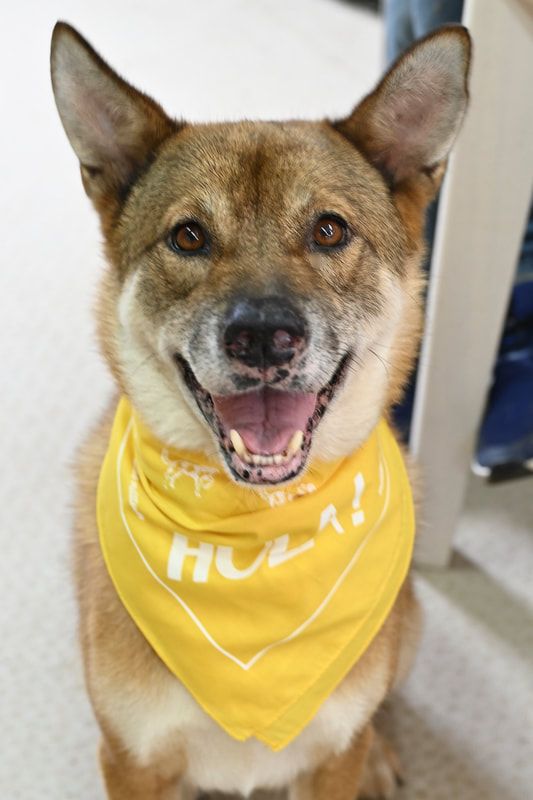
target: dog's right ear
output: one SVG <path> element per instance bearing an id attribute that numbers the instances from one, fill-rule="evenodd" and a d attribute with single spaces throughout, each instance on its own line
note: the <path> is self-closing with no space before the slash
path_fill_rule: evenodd
<path id="1" fill-rule="evenodd" d="M 56 104 L 67 136 L 80 162 L 83 184 L 98 210 L 112 209 L 124 195 L 135 178 L 151 160 L 160 144 L 181 126 L 166 115 L 158 104 L 146 95 L 138 91 L 117 75 L 74 28 L 59 21 L 54 28 L 51 47 L 51 75 Z"/>

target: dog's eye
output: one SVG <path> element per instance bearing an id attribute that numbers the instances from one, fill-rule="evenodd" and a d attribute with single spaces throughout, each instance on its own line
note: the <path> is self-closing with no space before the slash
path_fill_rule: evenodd
<path id="1" fill-rule="evenodd" d="M 201 225 L 194 221 L 183 222 L 174 227 L 169 236 L 169 243 L 172 249 L 182 254 L 197 253 L 206 249 L 207 243 L 207 237 Z"/>
<path id="2" fill-rule="evenodd" d="M 313 240 L 314 244 L 321 248 L 329 248 L 341 246 L 345 244 L 347 237 L 347 223 L 339 217 L 330 215 L 323 215 L 316 221 L 313 231 Z"/>

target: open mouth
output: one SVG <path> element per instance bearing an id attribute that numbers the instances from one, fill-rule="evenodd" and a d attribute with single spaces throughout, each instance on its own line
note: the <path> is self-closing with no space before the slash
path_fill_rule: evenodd
<path id="1" fill-rule="evenodd" d="M 278 484 L 292 480 L 301 472 L 307 461 L 314 432 L 346 374 L 349 358 L 347 353 L 339 363 L 331 380 L 316 393 L 293 392 L 280 390 L 265 386 L 259 390 L 229 395 L 212 395 L 200 385 L 187 361 L 177 354 L 175 359 L 181 370 L 186 384 L 206 420 L 217 435 L 218 441 L 226 462 L 233 476 L 240 481 L 252 484 Z"/>

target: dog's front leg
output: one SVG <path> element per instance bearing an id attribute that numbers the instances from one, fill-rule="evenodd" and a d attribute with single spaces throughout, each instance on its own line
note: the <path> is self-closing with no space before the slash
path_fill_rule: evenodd
<path id="1" fill-rule="evenodd" d="M 106 789 L 109 800 L 188 800 L 189 796 L 181 785 L 182 764 L 169 754 L 162 754 L 147 765 L 139 765 L 124 748 L 120 746 L 117 742 L 104 737 L 100 746 L 100 761 Z"/>
<path id="2" fill-rule="evenodd" d="M 323 764 L 314 772 L 300 776 L 290 788 L 289 793 L 289 800 L 354 800 L 358 797 L 362 783 L 366 764 L 375 734 L 372 724 L 368 724 L 354 740 L 349 748 L 343 753 L 330 759 Z"/>

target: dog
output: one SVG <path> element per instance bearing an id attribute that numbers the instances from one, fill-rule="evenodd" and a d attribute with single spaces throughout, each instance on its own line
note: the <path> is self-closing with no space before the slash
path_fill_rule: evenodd
<path id="1" fill-rule="evenodd" d="M 60 21 L 53 31 L 51 58 L 52 83 L 59 115 L 79 162 L 84 187 L 101 220 L 107 264 L 97 300 L 97 338 L 117 386 L 117 396 L 80 451 L 74 549 L 82 650 L 88 691 L 102 734 L 99 759 L 110 800 L 193 798 L 208 791 L 248 795 L 257 789 L 287 791 L 291 800 L 347 800 L 356 797 L 392 797 L 401 772 L 395 753 L 373 725 L 375 711 L 410 668 L 419 633 L 420 615 L 408 573 L 411 544 L 403 546 L 403 561 L 378 621 L 355 642 L 348 624 L 343 629 L 351 660 L 326 664 L 331 642 L 352 602 L 338 601 L 334 617 L 311 637 L 318 614 L 333 614 L 333 589 L 312 616 L 274 646 L 264 627 L 299 619 L 320 594 L 319 582 L 334 573 L 329 558 L 347 558 L 384 493 L 383 437 L 399 471 L 403 470 L 387 420 L 408 379 L 421 336 L 424 210 L 436 194 L 468 103 L 470 36 L 462 26 L 443 27 L 412 46 L 349 116 L 339 120 L 190 124 L 170 118 L 156 102 L 121 79 L 72 27 Z M 369 575 L 363 563 L 380 538 L 367 531 L 334 584 L 336 594 L 361 600 Z M 172 515 L 191 510 L 191 531 L 198 508 L 220 527 L 192 546 Z M 149 549 L 167 522 L 170 553 L 163 575 L 142 549 L 141 536 Z M 333 493 L 345 464 L 358 465 L 363 453 L 372 475 L 355 467 L 336 501 L 320 507 L 324 484 Z M 408 541 L 410 499 L 405 499 L 406 516 L 390 518 L 387 537 Z M 245 522 L 241 537 L 223 527 L 234 499 Z M 253 563 L 243 561 L 240 543 L 254 527 Z M 314 529 L 291 540 L 303 517 L 317 513 Z M 292 576 L 292 593 L 280 613 L 283 571 Z M 246 682 L 267 660 L 256 691 Z M 156 633 L 145 616 L 160 608 Z M 181 614 L 171 635 L 158 633 Z M 302 687 L 321 684 L 312 698 Z M 239 659 L 219 637 L 239 648 Z M 255 641 L 270 644 L 255 654 Z M 240 709 L 247 691 L 248 711 Z"/>

